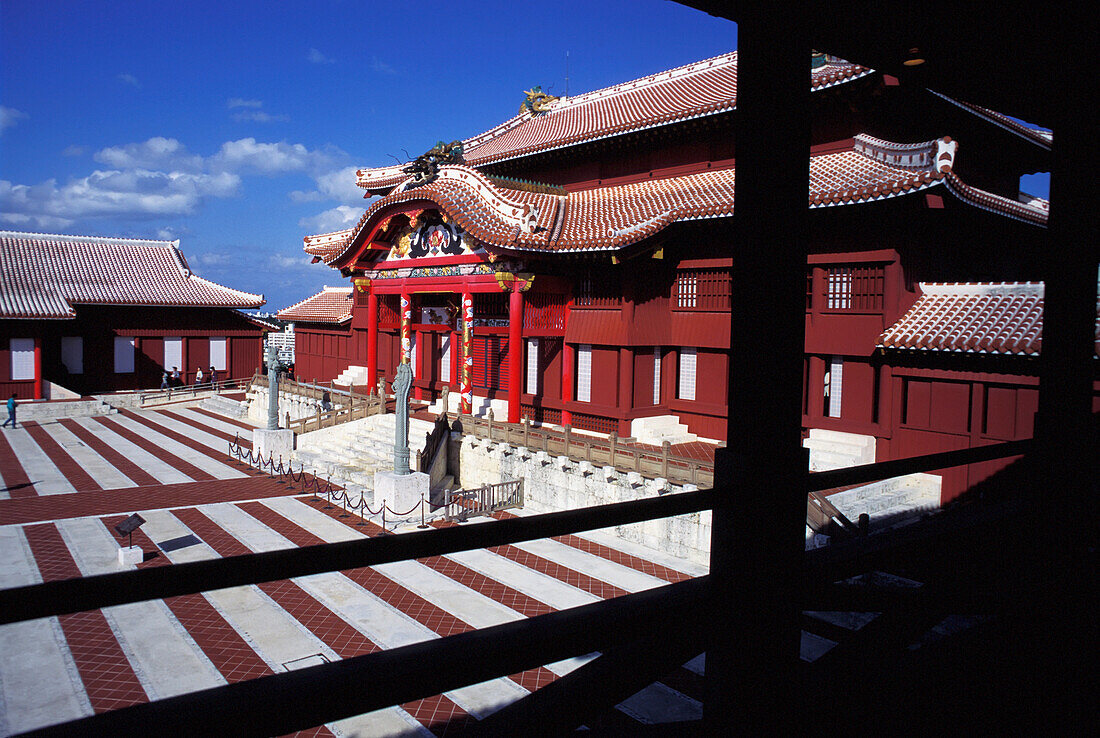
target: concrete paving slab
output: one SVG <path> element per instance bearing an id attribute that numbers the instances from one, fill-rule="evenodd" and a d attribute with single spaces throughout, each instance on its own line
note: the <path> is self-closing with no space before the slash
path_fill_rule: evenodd
<path id="1" fill-rule="evenodd" d="M 668 584 L 660 579 L 553 540 L 543 539 L 514 544 L 517 548 L 524 550 L 618 587 L 629 592 L 636 592 Z"/>
<path id="2" fill-rule="evenodd" d="M 229 479 L 247 477 L 245 473 L 225 463 L 221 463 L 202 453 L 159 433 L 137 421 L 124 415 L 117 415 L 112 418 L 123 426 L 137 434 L 154 442 L 167 452 L 220 479 Z"/>
<path id="3" fill-rule="evenodd" d="M 188 476 L 100 423 L 88 418 L 75 418 L 73 420 L 110 446 L 118 451 L 162 484 L 170 484 L 195 481 Z M 111 417 L 117 419 L 117 415 Z"/>
<path id="4" fill-rule="evenodd" d="M 378 645 L 389 648 L 434 638 L 438 635 L 339 574 L 330 573 L 295 579 L 296 583 L 363 633 Z M 232 504 L 203 506 L 203 512 L 253 551 L 278 550 L 292 545 L 288 540 Z M 458 705 L 475 716 L 483 717 L 526 694 L 526 690 L 507 679 L 494 679 L 447 693 Z M 295 500 L 302 518 L 307 518 L 331 534 L 338 534 L 327 522 L 346 529 L 341 523 Z M 363 537 L 356 531 L 348 529 L 347 535 Z M 321 531 L 304 526 L 316 535 L 323 537 Z"/>
<path id="5" fill-rule="evenodd" d="M 136 486 L 135 482 L 126 476 L 59 422 L 54 421 L 40 424 L 42 428 L 104 489 L 115 489 Z"/>
<path id="6" fill-rule="evenodd" d="M 13 432 L 6 434 L 6 438 L 38 495 L 50 495 L 74 493 L 75 489 L 44 451 L 38 445 L 25 429 L 21 428 Z"/>
<path id="7" fill-rule="evenodd" d="M 91 715 L 93 711 L 57 618 L 45 618 L 0 626 L 0 733 L 7 735 Z M 20 528 L 9 526 L 0 529 L 0 589 L 40 583 L 41 579 L 31 551 Z"/>
<path id="8" fill-rule="evenodd" d="M 224 678 L 163 602 L 158 600 L 104 608 L 103 613 L 143 687 L 152 699 L 169 697 L 225 684 Z M 78 518 L 55 523 L 82 574 L 86 576 L 137 568 L 120 566 L 117 559 L 118 543 L 98 518 Z"/>
<path id="9" fill-rule="evenodd" d="M 223 453 L 227 453 L 227 442 L 217 436 L 158 412 L 145 410 L 147 411 L 130 411 L 134 415 L 138 415 L 152 422 L 183 435 L 209 448 Z"/>

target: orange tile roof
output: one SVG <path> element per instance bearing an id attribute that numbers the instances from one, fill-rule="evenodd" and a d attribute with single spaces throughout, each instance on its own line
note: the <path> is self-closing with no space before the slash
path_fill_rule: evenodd
<path id="1" fill-rule="evenodd" d="M 463 140 L 466 164 L 475 167 L 695 118 L 723 113 L 735 109 L 737 88 L 737 51 L 584 94 L 556 99 L 547 112 L 536 115 L 524 112 L 483 133 Z M 827 55 L 824 64 L 811 70 L 811 87 L 818 90 L 871 74 L 874 70 Z M 371 190 L 393 187 L 409 178 L 399 165 L 359 170 L 358 185 Z"/>
<path id="2" fill-rule="evenodd" d="M 255 308 L 265 304 L 264 297 L 228 288 L 192 274 L 176 241 L 145 240 L 0 231 L 0 318 L 67 319 L 75 317 L 74 304 Z"/>
<path id="3" fill-rule="evenodd" d="M 351 319 L 352 308 L 354 301 L 351 287 L 326 287 L 321 292 L 307 298 L 277 313 L 277 317 L 284 320 L 293 321 L 328 323 L 344 323 Z"/>
<path id="4" fill-rule="evenodd" d="M 921 283 L 920 288 L 923 294 L 906 314 L 878 338 L 877 346 L 888 349 L 1028 356 L 1039 356 L 1042 343 L 1044 284 L 1037 283 Z M 1098 299 L 1098 318 L 1096 330 L 1097 351 L 1100 356 L 1100 299 Z"/>
<path id="5" fill-rule="evenodd" d="M 467 166 L 442 167 L 436 180 L 417 187 L 405 186 L 374 202 L 344 239 L 328 238 L 320 248 L 307 243 L 306 250 L 333 265 L 349 257 L 382 211 L 404 202 L 431 200 L 474 238 L 487 245 L 519 251 L 569 252 L 617 250 L 644 239 L 677 221 L 734 215 L 735 168 L 708 171 L 555 195 L 508 189 Z M 1048 213 L 1041 201 L 1027 202 L 1000 197 L 965 185 L 951 171 L 957 146 L 949 137 L 915 144 L 895 144 L 860 134 L 849 150 L 813 156 L 810 161 L 808 203 L 812 209 L 879 200 L 914 192 L 947 182 L 951 192 L 968 203 L 1038 225 L 1045 225 Z"/>

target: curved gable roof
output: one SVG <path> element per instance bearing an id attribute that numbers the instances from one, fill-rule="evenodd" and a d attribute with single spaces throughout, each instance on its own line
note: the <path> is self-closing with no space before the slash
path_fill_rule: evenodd
<path id="1" fill-rule="evenodd" d="M 681 176 L 590 189 L 557 195 L 508 189 L 468 166 L 443 167 L 435 181 L 415 187 L 410 181 L 374 202 L 344 239 L 326 237 L 317 247 L 307 240 L 306 250 L 334 266 L 345 266 L 355 258 L 370 230 L 400 203 L 430 201 L 476 239 L 489 246 L 517 251 L 558 252 L 607 251 L 620 249 L 653 235 L 673 222 L 734 215 L 735 169 L 707 170 Z M 949 137 L 915 144 L 897 144 L 862 135 L 854 138 L 850 149 L 810 157 L 808 189 L 808 207 L 821 208 L 886 199 L 945 184 L 955 196 L 969 204 L 1037 225 L 1046 225 L 1047 211 L 1041 202 L 1019 202 L 967 186 L 951 171 L 957 146 Z"/>

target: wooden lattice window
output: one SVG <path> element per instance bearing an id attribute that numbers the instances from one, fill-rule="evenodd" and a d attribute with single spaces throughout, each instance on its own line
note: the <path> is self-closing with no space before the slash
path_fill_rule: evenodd
<path id="1" fill-rule="evenodd" d="M 883 265 L 844 265 L 827 268 L 825 284 L 825 309 L 835 311 L 866 312 L 881 312 L 883 308 L 885 269 Z"/>
<path id="2" fill-rule="evenodd" d="M 725 311 L 730 309 L 731 285 L 730 273 L 728 269 L 685 269 L 678 272 L 674 288 L 674 305 L 676 309 L 703 311 Z"/>
<path id="3" fill-rule="evenodd" d="M 611 308 L 618 309 L 621 305 L 621 287 L 619 277 L 617 272 L 598 274 L 589 271 L 581 274 L 574 286 L 574 303 L 575 307 L 594 308 Z"/>

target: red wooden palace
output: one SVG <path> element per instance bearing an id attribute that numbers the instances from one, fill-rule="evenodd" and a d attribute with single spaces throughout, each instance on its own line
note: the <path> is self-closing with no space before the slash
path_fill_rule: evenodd
<path id="1" fill-rule="evenodd" d="M 517 115 L 483 134 L 434 149 L 411 165 L 359 170 L 357 183 L 375 198 L 353 229 L 305 238 L 305 252 L 351 279 L 351 290 L 323 292 L 279 314 L 297 321 L 297 375 L 330 379 L 350 366 L 363 366 L 366 382 L 392 376 L 397 361 L 413 362 L 416 397 L 435 400 L 444 385 L 460 391 L 464 410 L 481 398 L 507 401 L 507 420 L 531 419 L 627 436 L 637 418 L 671 415 L 704 438 L 725 438 L 728 366 L 755 360 L 739 346 L 729 312 L 732 273 L 745 249 L 783 249 L 783 243 L 736 243 L 731 229 L 735 200 L 737 53 L 732 53 L 582 95 L 557 99 L 532 89 Z M 1048 203 L 1018 191 L 1021 174 L 1050 170 L 1051 135 L 998 114 L 825 54 L 810 60 L 813 105 L 808 197 L 813 227 L 812 255 L 807 266 L 803 426 L 871 437 L 878 461 L 1031 436 L 1044 288 L 1026 255 L 1045 240 Z M 946 500 L 990 473 L 995 464 L 948 471 L 943 488 Z"/>
<path id="2" fill-rule="evenodd" d="M 0 392 L 5 398 L 14 392 L 23 399 L 44 397 L 49 382 L 79 393 L 158 387 L 164 370 L 178 365 L 182 381 L 192 382 L 197 368 L 215 367 L 222 378 L 250 376 L 261 363 L 262 336 L 265 328 L 238 311 L 264 304 L 263 296 L 230 289 L 196 276 L 190 270 L 177 241 L 156 241 L 0 231 Z"/>

